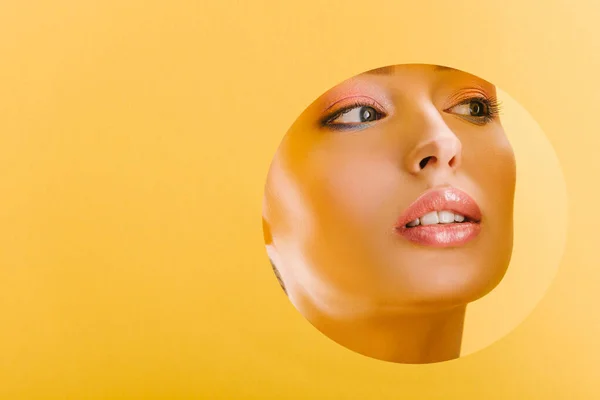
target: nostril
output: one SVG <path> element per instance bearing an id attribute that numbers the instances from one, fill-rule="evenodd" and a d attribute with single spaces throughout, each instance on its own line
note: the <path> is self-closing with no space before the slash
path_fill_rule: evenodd
<path id="1" fill-rule="evenodd" d="M 450 167 L 454 168 L 456 165 L 456 157 L 454 157 L 448 162 L 450 163 L 448 163 Z"/>
<path id="2" fill-rule="evenodd" d="M 428 163 L 433 157 L 431 156 L 425 158 L 420 161 L 419 165 L 421 169 L 424 169 L 425 167 Z"/>

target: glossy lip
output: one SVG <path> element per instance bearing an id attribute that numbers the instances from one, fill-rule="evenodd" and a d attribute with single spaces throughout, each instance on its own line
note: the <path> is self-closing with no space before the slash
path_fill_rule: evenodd
<path id="1" fill-rule="evenodd" d="M 480 234 L 482 213 L 476 202 L 467 193 L 455 188 L 448 187 L 441 189 L 437 189 L 426 192 L 408 207 L 398 220 L 395 226 L 396 232 L 410 241 L 421 245 L 437 247 L 455 247 L 465 245 Z M 408 223 L 430 212 L 443 210 L 450 211 L 464 216 L 468 220 L 462 223 L 440 224 L 411 227 L 405 227 Z"/>

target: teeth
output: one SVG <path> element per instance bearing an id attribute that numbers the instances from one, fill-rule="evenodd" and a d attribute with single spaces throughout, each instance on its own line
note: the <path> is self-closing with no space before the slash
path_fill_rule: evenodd
<path id="1" fill-rule="evenodd" d="M 424 215 L 421 219 L 421 225 L 429 225 L 438 224 L 439 222 L 438 213 L 434 211 Z"/>
<path id="2" fill-rule="evenodd" d="M 416 220 L 412 221 L 406 225 L 409 227 L 413 227 L 419 225 L 420 221 L 420 220 L 418 217 Z"/>
<path id="3" fill-rule="evenodd" d="M 441 211 L 438 213 L 439 221 L 439 222 L 443 224 L 452 223 L 455 221 L 455 214 L 449 211 Z"/>
<path id="4" fill-rule="evenodd" d="M 459 214 L 456 214 L 450 211 L 443 210 L 438 212 L 431 212 L 422 216 L 422 217 L 410 222 L 405 226 L 409 227 L 413 227 L 421 225 L 447 224 L 456 222 L 459 223 L 464 221 L 465 217 Z"/>

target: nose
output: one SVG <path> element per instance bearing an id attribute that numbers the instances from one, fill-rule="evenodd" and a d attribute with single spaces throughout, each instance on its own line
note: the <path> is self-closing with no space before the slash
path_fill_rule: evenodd
<path id="1" fill-rule="evenodd" d="M 419 174 L 427 171 L 444 169 L 452 172 L 460 167 L 462 155 L 462 145 L 460 140 L 450 128 L 442 120 L 435 123 L 430 122 L 420 126 L 420 131 L 416 135 L 416 143 L 409 152 L 407 159 L 407 169 L 413 174 Z M 438 120 L 442 119 L 438 115 Z"/>

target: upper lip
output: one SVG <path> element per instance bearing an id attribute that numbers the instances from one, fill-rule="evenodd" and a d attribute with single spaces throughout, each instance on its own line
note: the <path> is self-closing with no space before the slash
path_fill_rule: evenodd
<path id="1" fill-rule="evenodd" d="M 469 220 L 475 222 L 480 222 L 481 218 L 481 212 L 476 202 L 466 193 L 456 188 L 449 187 L 430 190 L 424 193 L 408 207 L 400 217 L 397 223 L 397 227 L 402 227 L 430 212 L 443 210 L 450 211 L 463 216 Z"/>

